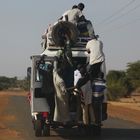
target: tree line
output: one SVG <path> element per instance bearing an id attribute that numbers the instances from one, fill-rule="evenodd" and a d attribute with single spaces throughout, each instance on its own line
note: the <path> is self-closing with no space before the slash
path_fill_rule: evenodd
<path id="1" fill-rule="evenodd" d="M 139 92 L 140 94 L 140 61 L 135 61 L 137 62 L 129 63 L 128 62 L 127 67 L 126 71 L 120 71 L 112 70 L 108 72 L 107 77 L 107 91 L 108 95 L 107 93 L 109 99 L 111 100 L 115 100 L 122 97 L 127 97 L 131 96 L 132 92 Z"/>
<path id="2" fill-rule="evenodd" d="M 2 90 L 15 89 L 15 88 L 23 90 L 29 90 L 29 84 L 30 82 L 27 78 L 26 76 L 24 79 L 20 80 L 19 81 L 17 77 L 9 78 L 4 76 L 0 76 L 0 90 Z"/>
<path id="3" fill-rule="evenodd" d="M 108 99 L 111 100 L 115 100 L 122 97 L 127 97 L 132 95 L 130 94 L 134 91 L 140 92 L 140 60 L 132 63 L 128 63 L 127 65 L 127 69 L 125 71 L 111 70 L 108 72 L 107 77 L 107 91 Z M 0 76 L 0 90 L 2 90 L 18 88 L 22 90 L 29 90 L 30 81 L 26 76 L 25 78 L 21 80 L 17 79 L 17 77 L 9 78 L 4 76 Z"/>

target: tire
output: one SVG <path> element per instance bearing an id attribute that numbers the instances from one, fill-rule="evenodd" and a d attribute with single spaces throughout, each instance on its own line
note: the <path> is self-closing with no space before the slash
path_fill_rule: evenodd
<path id="1" fill-rule="evenodd" d="M 50 136 L 50 125 L 45 123 L 43 127 L 43 136 Z"/>
<path id="2" fill-rule="evenodd" d="M 63 41 L 62 33 L 68 34 L 68 37 L 69 35 L 71 41 L 74 43 L 77 41 L 78 35 L 78 30 L 77 28 L 73 23 L 65 21 L 61 21 L 59 22 L 55 25 L 53 26 L 52 31 L 52 35 L 51 33 L 52 39 L 54 42 L 56 46 L 63 46 L 64 44 L 62 43 Z"/>
<path id="3" fill-rule="evenodd" d="M 41 121 L 39 120 L 35 120 L 34 124 L 35 132 L 35 136 L 38 137 L 42 136 L 42 130 Z"/>

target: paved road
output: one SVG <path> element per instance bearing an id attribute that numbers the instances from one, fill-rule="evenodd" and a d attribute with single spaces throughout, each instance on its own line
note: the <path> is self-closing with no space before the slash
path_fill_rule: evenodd
<path id="1" fill-rule="evenodd" d="M 59 133 L 52 131 L 51 132 L 51 136 L 47 138 L 46 137 L 42 137 L 38 138 L 34 136 L 34 132 L 32 126 L 30 112 L 29 104 L 27 102 L 26 98 L 21 96 L 13 96 L 11 97 L 10 98 L 10 105 L 7 109 L 7 113 L 16 115 L 17 117 L 18 118 L 14 124 L 12 123 L 8 123 L 9 127 L 16 130 L 20 133 L 23 140 L 65 140 L 63 139 L 72 140 L 78 140 L 76 139 L 85 140 L 89 140 L 93 139 L 98 140 L 140 140 L 140 125 L 130 122 L 117 119 L 109 118 L 105 123 L 104 121 L 104 126 L 102 129 L 102 136 L 100 137 L 91 136 L 77 135 L 77 131 L 76 129 L 64 130 L 59 130 Z"/>

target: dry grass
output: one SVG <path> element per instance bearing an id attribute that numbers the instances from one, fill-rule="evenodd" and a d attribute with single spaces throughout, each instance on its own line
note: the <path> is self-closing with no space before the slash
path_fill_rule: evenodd
<path id="1" fill-rule="evenodd" d="M 138 94 L 131 96 L 131 98 L 123 98 L 119 100 L 121 101 L 117 102 L 109 102 L 108 108 L 109 106 L 108 112 L 110 116 L 119 118 L 121 119 L 130 121 L 140 124 L 140 95 Z"/>
<path id="2" fill-rule="evenodd" d="M 18 90 L 20 91 L 0 91 L 0 96 L 7 96 L 5 95 L 10 96 L 27 96 L 27 92 L 26 91 L 22 91 Z"/>

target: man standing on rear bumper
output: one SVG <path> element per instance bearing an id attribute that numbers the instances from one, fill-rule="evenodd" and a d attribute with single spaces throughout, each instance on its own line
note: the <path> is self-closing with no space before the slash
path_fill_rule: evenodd
<path id="1" fill-rule="evenodd" d="M 101 71 L 101 65 L 105 60 L 105 56 L 103 52 L 103 44 L 99 39 L 98 41 L 98 36 L 94 35 L 92 39 L 87 43 L 86 47 L 88 54 L 89 52 L 90 58 L 89 62 L 90 66 L 90 76 L 91 80 L 92 80 L 96 79 Z"/>

